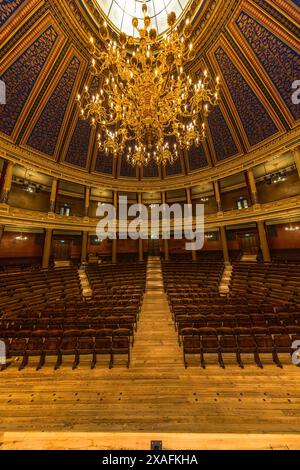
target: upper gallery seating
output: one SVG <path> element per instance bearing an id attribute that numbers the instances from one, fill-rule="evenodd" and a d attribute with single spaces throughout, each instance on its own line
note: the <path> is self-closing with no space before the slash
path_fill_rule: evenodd
<path id="1" fill-rule="evenodd" d="M 296 263 L 300 263 L 300 250 L 298 249 L 283 249 L 279 250 L 272 250 L 271 255 L 273 263 L 290 263 L 294 264 Z"/>
<path id="2" fill-rule="evenodd" d="M 81 297 L 69 295 L 68 285 L 64 295 L 57 295 L 49 298 L 47 302 L 35 306 L 26 304 L 24 308 L 18 311 L 11 308 L 2 314 L 0 321 L 0 337 L 6 341 L 8 358 L 23 357 L 19 369 L 23 369 L 27 364 L 31 356 L 39 356 L 37 370 L 41 368 L 48 356 L 56 356 L 55 370 L 61 366 L 63 356 L 74 356 L 73 368 L 77 367 L 80 361 L 80 355 L 91 355 L 91 368 L 95 367 L 99 355 L 108 356 L 110 369 L 114 364 L 115 356 L 125 355 L 128 368 L 130 363 L 130 348 L 134 341 L 134 336 L 141 307 L 145 288 L 146 274 L 146 266 L 139 264 L 124 265 L 120 266 L 114 266 L 88 267 L 88 274 L 95 289 L 93 300 L 83 301 Z"/>
<path id="3" fill-rule="evenodd" d="M 206 365 L 205 358 L 207 354 L 215 354 L 221 367 L 225 367 L 224 354 L 229 353 L 234 354 L 240 367 L 244 367 L 242 358 L 242 354 L 252 354 L 257 365 L 263 368 L 261 353 L 269 354 L 278 367 L 283 367 L 278 354 L 283 353 L 291 353 L 291 347 L 294 340 L 300 338 L 300 310 L 294 302 L 297 298 L 297 289 L 300 283 L 299 270 L 296 266 L 282 267 L 269 265 L 263 266 L 251 263 L 235 263 L 230 295 L 226 297 L 220 295 L 218 291 L 218 280 L 222 274 L 222 266 L 216 263 L 176 263 L 172 261 L 163 265 L 165 288 L 179 337 L 179 343 L 183 345 L 184 363 L 188 366 L 187 357 L 191 355 L 196 356 L 204 369 Z M 289 297 L 284 290 L 287 285 L 287 292 L 294 292 Z M 287 302 L 280 302 L 286 298 Z"/>
<path id="4" fill-rule="evenodd" d="M 217 251 L 214 250 L 210 251 L 202 251 L 198 253 L 198 261 L 223 261 L 224 257 L 223 256 L 223 252 L 221 251 Z M 179 254 L 173 254 L 175 253 L 170 254 L 171 261 L 179 261 L 188 262 L 188 256 L 186 252 L 185 253 Z M 239 250 L 230 250 L 229 255 L 231 262 L 235 262 L 239 261 L 243 253 Z"/>

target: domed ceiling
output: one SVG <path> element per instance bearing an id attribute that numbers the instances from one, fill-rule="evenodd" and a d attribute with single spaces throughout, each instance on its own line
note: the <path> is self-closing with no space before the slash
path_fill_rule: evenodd
<path id="1" fill-rule="evenodd" d="M 135 31 L 132 25 L 132 20 L 135 16 L 141 21 L 144 17 L 142 9 L 143 3 L 146 3 L 148 10 L 148 15 L 150 16 L 152 25 L 155 27 L 159 34 L 161 34 L 165 32 L 167 28 L 167 16 L 169 12 L 174 11 L 178 19 L 180 19 L 191 2 L 190 0 L 145 0 L 97 0 L 98 5 L 110 24 L 119 31 L 125 32 L 128 35 L 135 36 Z"/>
<path id="2" fill-rule="evenodd" d="M 244 164 L 258 155 L 263 156 L 271 148 L 287 147 L 299 138 L 300 106 L 292 102 L 292 83 L 300 78 L 299 39 L 299 1 L 285 0 L 245 0 L 167 1 L 152 1 L 153 14 L 156 18 L 173 8 L 182 13 L 186 5 L 194 27 L 193 39 L 197 52 L 191 74 L 205 67 L 222 79 L 222 97 L 220 105 L 212 111 L 208 119 L 208 138 L 201 148 L 182 153 L 180 158 L 174 165 L 163 168 L 154 164 L 140 170 L 128 165 L 125 156 L 114 159 L 101 154 L 96 146 L 96 131 L 90 128 L 88 123 L 79 119 L 75 98 L 87 81 L 95 90 L 98 84 L 91 80 L 89 72 L 90 57 L 87 51 L 87 44 L 91 34 L 95 37 L 103 16 L 98 4 L 119 29 L 125 29 L 126 23 L 119 23 L 112 14 L 115 3 L 123 12 L 122 19 L 131 14 L 130 5 L 138 2 L 115 0 L 5 0 L 0 3 L 0 79 L 6 84 L 7 96 L 6 105 L 0 105 L 0 154 L 47 172 L 85 181 L 98 181 L 105 185 L 121 185 L 123 181 L 135 188 L 144 185 L 158 187 L 161 182 L 180 185 L 214 174 L 223 175 L 227 168 Z"/>

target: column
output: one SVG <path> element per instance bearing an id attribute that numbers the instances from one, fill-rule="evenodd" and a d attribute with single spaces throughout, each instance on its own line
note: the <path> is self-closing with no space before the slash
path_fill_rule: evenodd
<path id="1" fill-rule="evenodd" d="M 294 149 L 294 158 L 295 162 L 299 177 L 300 179 L 300 147 L 298 147 Z"/>
<path id="2" fill-rule="evenodd" d="M 186 189 L 187 204 L 192 205 L 191 189 L 189 188 Z M 192 250 L 192 258 L 193 262 L 196 262 L 197 260 L 197 252 L 196 250 Z"/>
<path id="3" fill-rule="evenodd" d="M 261 251 L 262 251 L 263 259 L 265 263 L 271 262 L 270 250 L 269 249 L 266 231 L 265 225 L 265 221 L 258 221 L 257 224 L 259 234 Z"/>
<path id="4" fill-rule="evenodd" d="M 89 215 L 90 199 L 91 193 L 91 189 L 90 187 L 86 187 L 85 190 L 85 217 L 88 217 Z"/>
<path id="5" fill-rule="evenodd" d="M 140 237 L 138 241 L 139 241 L 139 261 L 142 262 L 143 262 L 143 239 Z M 142 193 L 138 193 L 138 204 L 141 205 L 142 205 Z"/>
<path id="6" fill-rule="evenodd" d="M 248 171 L 247 169 L 246 175 L 248 186 L 251 198 L 252 205 L 257 205 L 258 203 L 258 199 L 256 183 L 253 171 L 253 169 L 249 169 Z"/>
<path id="7" fill-rule="evenodd" d="M 225 264 L 230 264 L 230 260 L 228 246 L 226 230 L 226 227 L 222 226 L 220 228 L 220 234 L 222 247 L 224 260 Z"/>
<path id="8" fill-rule="evenodd" d="M 5 228 L 5 226 L 4 225 L 0 225 L 0 243 L 1 243 L 2 238 L 4 234 Z"/>
<path id="9" fill-rule="evenodd" d="M 45 233 L 44 246 L 43 253 L 42 268 L 44 269 L 48 269 L 49 267 L 49 263 L 51 254 L 52 240 L 52 229 L 46 229 Z"/>
<path id="10" fill-rule="evenodd" d="M 214 188 L 215 197 L 218 209 L 218 212 L 222 212 L 222 206 L 221 195 L 220 184 L 219 180 L 213 182 Z"/>
<path id="11" fill-rule="evenodd" d="M 112 242 L 112 263 L 117 263 L 117 239 L 113 239 Z M 119 192 L 115 191 L 113 193 L 113 203 L 115 208 L 117 209 L 118 203 L 118 193 Z M 118 230 L 118 212 L 117 214 L 117 232 Z"/>
<path id="12" fill-rule="evenodd" d="M 167 239 L 163 239 L 164 245 L 164 249 L 165 261 L 169 261 L 170 257 L 169 256 L 169 240 Z M 164 192 L 162 192 L 162 203 L 165 204 L 166 204 L 166 193 Z"/>
<path id="13" fill-rule="evenodd" d="M 5 175 L 3 187 L 1 193 L 0 202 L 4 204 L 7 204 L 8 199 L 12 184 L 13 173 L 14 167 L 14 163 L 10 161 L 7 166 Z"/>
<path id="14" fill-rule="evenodd" d="M 83 263 L 87 261 L 87 256 L 88 238 L 89 232 L 84 231 L 82 234 L 82 240 L 81 257 L 81 263 Z"/>
<path id="15" fill-rule="evenodd" d="M 58 180 L 57 178 L 53 178 L 52 183 L 52 185 L 50 197 L 50 211 L 51 213 L 55 213 L 56 207 L 57 194 L 58 186 Z"/>

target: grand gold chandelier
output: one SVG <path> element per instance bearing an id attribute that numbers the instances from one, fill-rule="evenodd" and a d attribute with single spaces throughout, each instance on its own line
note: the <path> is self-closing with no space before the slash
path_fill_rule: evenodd
<path id="1" fill-rule="evenodd" d="M 143 4 L 144 21 L 140 28 L 138 18 L 133 18 L 133 25 L 138 34 L 136 38 L 120 33 L 117 42 L 111 39 L 106 22 L 99 28 L 103 45 L 99 47 L 92 37 L 90 41 L 90 50 L 92 57 L 91 74 L 100 79 L 101 87 L 93 96 L 86 85 L 82 96 L 78 95 L 77 101 L 80 107 L 82 119 L 89 120 L 92 127 L 99 129 L 98 140 L 99 149 L 106 154 L 115 157 L 126 153 L 128 163 L 135 167 L 147 166 L 152 161 L 163 165 L 172 164 L 178 159 L 180 150 L 188 149 L 193 145 L 198 146 L 206 138 L 205 121 L 211 106 L 217 106 L 219 98 L 219 77 L 214 84 L 206 70 L 195 80 L 185 72 L 187 64 L 195 58 L 193 46 L 189 40 L 192 28 L 188 18 L 181 33 L 176 26 L 176 14 L 173 12 L 168 15 L 169 32 L 159 39 L 156 29 L 152 28 L 146 4 Z"/>

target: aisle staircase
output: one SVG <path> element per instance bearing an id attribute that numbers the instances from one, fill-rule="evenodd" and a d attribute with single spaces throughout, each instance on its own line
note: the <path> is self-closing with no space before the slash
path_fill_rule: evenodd
<path id="1" fill-rule="evenodd" d="M 85 299 L 89 299 L 92 297 L 93 293 L 92 289 L 90 285 L 88 277 L 84 268 L 81 267 L 78 271 L 79 276 L 82 289 L 82 294 Z"/>
<path id="2" fill-rule="evenodd" d="M 246 253 L 244 254 L 243 254 L 240 261 L 243 262 L 251 262 L 256 263 L 257 261 L 257 254 L 250 254 Z"/>
<path id="3" fill-rule="evenodd" d="M 151 367 L 155 368 L 158 364 L 167 370 L 171 367 L 178 364 L 183 365 L 182 352 L 178 345 L 177 337 L 174 326 L 166 295 L 164 291 L 162 269 L 160 257 L 148 257 L 146 290 L 140 318 L 136 340 L 132 353 L 132 368 L 138 368 Z"/>
<path id="4" fill-rule="evenodd" d="M 233 268 L 231 264 L 225 266 L 223 274 L 219 287 L 219 291 L 221 295 L 225 295 L 229 294 L 230 290 L 230 283 L 232 275 Z"/>

